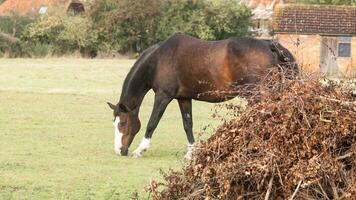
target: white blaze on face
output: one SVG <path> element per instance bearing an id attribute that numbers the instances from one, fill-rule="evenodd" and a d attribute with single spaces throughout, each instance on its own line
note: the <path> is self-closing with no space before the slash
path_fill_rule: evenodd
<path id="1" fill-rule="evenodd" d="M 118 127 L 120 120 L 118 116 L 115 119 L 114 124 L 113 122 L 115 132 L 114 147 L 115 152 L 117 155 L 121 155 L 122 139 L 123 134 L 119 131 Z"/>

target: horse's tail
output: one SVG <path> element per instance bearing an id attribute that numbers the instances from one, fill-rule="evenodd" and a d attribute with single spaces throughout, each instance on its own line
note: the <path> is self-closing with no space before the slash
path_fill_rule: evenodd
<path id="1" fill-rule="evenodd" d="M 297 76 L 299 73 L 299 68 L 294 57 L 290 51 L 279 43 L 275 41 L 269 40 L 269 45 L 272 52 L 275 53 L 278 59 L 278 63 L 282 68 L 282 69 L 286 71 L 287 74 L 293 77 Z"/>

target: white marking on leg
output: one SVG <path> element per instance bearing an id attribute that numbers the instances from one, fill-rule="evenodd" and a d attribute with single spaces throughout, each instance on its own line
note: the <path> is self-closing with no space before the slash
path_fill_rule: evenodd
<path id="1" fill-rule="evenodd" d="M 138 157 L 142 156 L 142 152 L 148 149 L 150 145 L 150 139 L 148 139 L 144 137 L 141 142 L 139 146 L 132 154 L 133 157 Z"/>
<path id="2" fill-rule="evenodd" d="M 118 127 L 120 120 L 118 116 L 115 119 L 114 124 L 113 122 L 115 132 L 114 147 L 115 152 L 117 155 L 121 155 L 122 139 L 123 134 L 119 131 Z"/>
<path id="3" fill-rule="evenodd" d="M 188 143 L 187 148 L 187 152 L 184 157 L 186 160 L 191 160 L 193 152 L 194 152 L 196 145 L 195 147 L 195 143 L 189 144 L 191 143 Z"/>

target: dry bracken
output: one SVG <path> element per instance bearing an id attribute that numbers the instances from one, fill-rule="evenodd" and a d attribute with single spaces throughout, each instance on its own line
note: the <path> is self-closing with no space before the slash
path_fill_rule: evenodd
<path id="1" fill-rule="evenodd" d="M 257 86 L 253 89 L 249 88 L 248 95 L 249 104 L 246 109 L 242 111 L 240 117 L 224 123 L 217 130 L 208 140 L 200 143 L 192 159 L 182 172 L 169 172 L 164 175 L 165 183 L 152 182 L 148 189 L 152 193 L 153 199 L 185 199 L 198 200 L 223 199 L 356 199 L 356 98 L 349 92 L 350 88 L 345 89 L 337 84 L 321 84 L 320 79 L 298 79 L 294 80 L 282 79 L 278 74 L 272 76 L 262 84 Z M 239 88 L 235 91 L 244 94 L 244 88 Z M 230 110 L 234 111 L 233 106 L 229 105 Z M 236 112 L 241 110 L 236 106 Z"/>

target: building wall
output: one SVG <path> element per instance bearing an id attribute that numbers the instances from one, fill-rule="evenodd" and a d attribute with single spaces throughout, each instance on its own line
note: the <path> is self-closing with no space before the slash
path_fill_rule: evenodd
<path id="1" fill-rule="evenodd" d="M 302 71 L 308 73 L 313 73 L 320 72 L 320 45 L 321 37 L 318 35 L 305 35 L 285 34 L 277 34 L 276 39 L 294 55 L 299 66 Z"/>
<path id="2" fill-rule="evenodd" d="M 336 39 L 336 37 L 330 36 L 327 37 L 318 35 L 301 35 L 293 34 L 279 33 L 275 35 L 277 40 L 284 46 L 292 52 L 296 59 L 298 64 L 303 72 L 308 74 L 313 73 L 321 73 L 321 47 L 322 49 L 321 42 L 323 38 Z M 351 58 L 343 58 L 337 57 L 337 49 L 332 53 L 336 56 L 329 59 L 336 59 L 337 69 L 338 67 L 338 73 L 333 75 L 339 77 L 356 77 L 356 37 L 353 37 L 351 44 Z"/>
<path id="3" fill-rule="evenodd" d="M 352 40 L 351 49 L 351 60 L 350 64 L 351 62 L 350 71 L 350 76 L 354 77 L 355 79 L 356 75 L 356 36 L 353 36 Z"/>
<path id="4" fill-rule="evenodd" d="M 352 37 L 351 44 L 351 57 L 349 58 L 337 58 L 337 62 L 339 69 L 339 77 L 356 77 L 356 37 Z"/>

